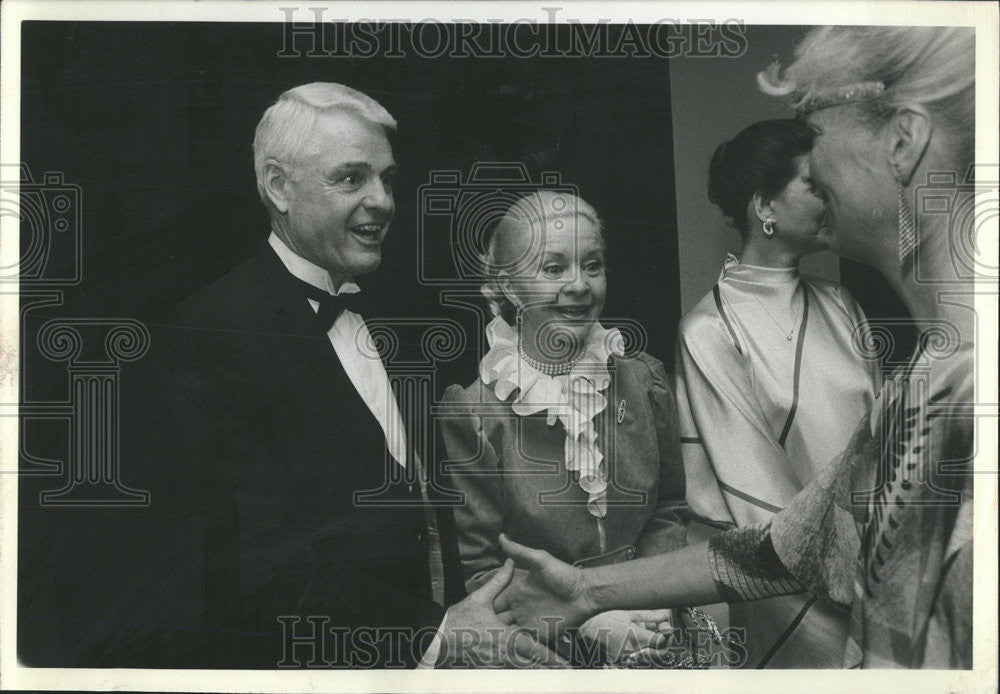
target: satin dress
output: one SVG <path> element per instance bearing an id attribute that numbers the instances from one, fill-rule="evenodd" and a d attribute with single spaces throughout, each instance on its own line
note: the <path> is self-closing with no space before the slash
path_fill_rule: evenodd
<path id="1" fill-rule="evenodd" d="M 869 412 L 879 387 L 878 362 L 864 358 L 864 346 L 871 346 L 863 312 L 843 286 L 800 275 L 797 268 L 769 268 L 743 265 L 730 255 L 717 285 L 683 318 L 679 327 L 676 368 L 678 404 L 688 501 L 693 513 L 711 520 L 741 527 L 767 522 L 841 454 L 858 425 Z M 843 610 L 803 594 L 730 605 L 731 626 L 745 630 L 746 667 L 842 667 L 849 615 Z"/>

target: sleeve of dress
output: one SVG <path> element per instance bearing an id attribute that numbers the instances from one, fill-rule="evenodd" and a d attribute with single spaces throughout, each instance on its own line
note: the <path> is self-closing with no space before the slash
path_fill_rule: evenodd
<path id="1" fill-rule="evenodd" d="M 922 585 L 936 585 L 936 599 L 930 606 L 921 668 L 971 669 L 973 665 L 973 620 L 979 616 L 975 614 L 973 593 L 975 549 L 974 540 L 974 488 L 977 475 L 974 471 L 976 419 L 971 405 L 975 400 L 972 349 L 938 362 L 938 368 L 945 367 L 945 376 L 932 389 L 934 394 L 929 398 L 927 420 L 930 424 L 930 431 L 917 431 L 918 442 L 921 437 L 933 447 L 929 458 L 939 464 L 932 465 L 929 477 L 932 482 L 924 489 L 934 489 L 933 497 L 943 490 L 960 493 L 958 504 L 936 504 L 936 519 L 927 521 L 941 535 L 936 544 L 926 529 L 922 530 L 923 552 L 928 552 L 935 544 L 944 550 L 937 562 L 922 560 L 927 576 L 921 578 Z M 910 451 L 923 444 L 916 442 L 910 445 Z"/>
<path id="2" fill-rule="evenodd" d="M 971 481 L 966 486 L 968 492 L 959 510 L 951 539 L 961 538 L 957 547 L 950 547 L 941 577 L 939 596 L 930 614 L 924 648 L 924 659 L 920 667 L 943 669 L 971 669 L 973 665 L 973 623 L 974 619 L 972 585 L 974 550 L 972 535 L 973 518 L 972 487 Z"/>
<path id="3" fill-rule="evenodd" d="M 662 363 L 649 357 L 647 363 L 651 375 L 650 396 L 659 455 L 659 494 L 656 509 L 653 516 L 648 522 L 638 542 L 639 556 L 650 556 L 674 550 L 684 546 L 686 533 L 679 515 L 686 511 L 684 468 L 680 450 L 680 440 L 675 399 Z"/>
<path id="4" fill-rule="evenodd" d="M 677 388 L 683 458 L 687 483 L 687 500 L 693 514 L 714 521 L 731 522 L 764 522 L 781 507 L 772 499 L 760 498 L 742 491 L 745 482 L 752 482 L 753 469 L 773 471 L 791 470 L 785 452 L 762 415 L 744 357 L 720 321 L 716 324 L 708 315 L 690 315 L 680 325 L 676 358 Z M 744 512 L 741 519 L 734 511 L 733 504 L 740 504 Z M 733 477 L 745 469 L 746 479 Z"/>
<path id="5" fill-rule="evenodd" d="M 483 418 L 475 414 L 472 405 L 442 416 L 440 425 L 447 456 L 446 471 L 453 487 L 464 497 L 454 510 L 459 549 L 466 590 L 470 593 L 487 581 L 503 565 L 504 555 L 499 546 L 499 535 L 503 528 L 502 495 L 502 482 L 497 454 L 484 432 Z M 453 385 L 445 391 L 444 402 L 453 404 L 464 403 L 461 388 Z"/>
<path id="6" fill-rule="evenodd" d="M 769 524 L 738 528 L 713 536 L 708 542 L 709 562 L 713 578 L 720 593 L 726 602 L 734 603 L 801 592 L 803 588 L 781 563 L 772 544 Z"/>
<path id="7" fill-rule="evenodd" d="M 869 461 L 878 459 L 878 452 L 872 448 L 876 444 L 867 433 L 867 418 L 859 427 L 848 446 L 839 459 L 829 465 L 770 522 L 770 537 L 775 552 L 782 564 L 797 581 L 813 594 L 848 606 L 853 600 L 856 565 L 860 543 L 855 517 L 851 511 L 851 496 L 854 475 L 870 467 Z"/>

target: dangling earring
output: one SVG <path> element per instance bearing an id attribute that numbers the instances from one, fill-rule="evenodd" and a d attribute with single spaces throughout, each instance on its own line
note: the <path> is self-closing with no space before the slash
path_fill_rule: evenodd
<path id="1" fill-rule="evenodd" d="M 763 231 L 765 235 L 769 238 L 773 237 L 775 232 L 775 219 L 769 218 L 764 221 L 763 226 Z"/>
<path id="2" fill-rule="evenodd" d="M 906 194 L 904 186 L 900 183 L 898 195 L 898 242 L 899 262 L 901 266 L 905 259 L 915 250 L 917 243 L 914 220 L 911 209 L 907 203 Z"/>
<path id="3" fill-rule="evenodd" d="M 512 326 L 520 332 L 522 317 L 522 310 L 520 305 L 512 299 L 509 291 L 508 284 L 509 278 L 502 276 L 497 278 L 497 290 L 500 295 L 501 315 L 505 322 L 511 323 L 508 319 L 512 310 L 514 320 Z"/>

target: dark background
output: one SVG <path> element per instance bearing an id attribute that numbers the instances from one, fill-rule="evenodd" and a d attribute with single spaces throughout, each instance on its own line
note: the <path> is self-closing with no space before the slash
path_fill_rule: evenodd
<path id="1" fill-rule="evenodd" d="M 368 286 L 381 303 L 379 315 L 458 319 L 470 337 L 470 349 L 439 369 L 438 388 L 476 378 L 480 324 L 475 313 L 440 306 L 439 287 L 417 284 L 417 258 L 449 259 L 452 249 L 447 229 L 439 225 L 421 250 L 417 233 L 418 189 L 435 169 L 459 170 L 466 176 L 475 162 L 520 162 L 535 182 L 543 171 L 556 171 L 599 211 L 607 225 L 609 290 L 605 316 L 633 318 L 646 328 L 648 352 L 670 364 L 675 327 L 680 315 L 668 60 L 603 58 L 562 59 L 282 58 L 283 30 L 281 24 L 26 22 L 22 26 L 21 159 L 42 189 L 46 172 L 61 172 L 64 185 L 80 186 L 81 249 L 54 250 L 40 277 L 71 276 L 75 260 L 83 262 L 81 282 L 58 287 L 22 281 L 22 403 L 68 401 L 66 364 L 47 360 L 37 349 L 38 331 L 47 318 L 131 318 L 155 328 L 180 301 L 237 266 L 268 234 L 267 216 L 256 191 L 251 146 L 255 127 L 264 110 L 287 88 L 314 81 L 343 82 L 378 99 L 400 123 L 393 150 L 401 171 L 396 187 L 396 216 L 383 249 L 383 264 Z M 96 533 L 106 509 L 39 507 L 39 493 L 64 486 L 65 475 L 32 476 L 30 459 L 65 460 L 69 444 L 65 422 L 23 419 L 21 431 L 19 582 L 19 653 L 32 664 L 55 665 L 75 646 L 66 615 L 89 615 L 88 598 L 116 581 L 87 564 L 67 569 L 64 561 L 80 547 L 73 531 Z M 123 422 L 135 414 L 125 393 L 143 389 L 142 360 L 121 366 Z M 49 288 L 62 290 L 62 305 L 30 309 L 30 291 Z M 37 220 L 22 218 L 22 252 L 31 246 Z M 44 207 L 52 204 L 54 184 L 34 197 Z M 122 482 L 131 484 L 128 453 L 121 460 Z M 49 234 L 53 244 L 69 235 Z M 123 439 L 134 433 L 123 423 Z"/>
<path id="2" fill-rule="evenodd" d="M 430 239 L 425 252 L 417 248 L 417 191 L 434 169 L 459 169 L 466 175 L 475 161 L 521 162 L 535 181 L 542 171 L 558 171 L 606 220 L 609 249 L 609 293 L 605 314 L 636 319 L 648 330 L 650 354 L 669 362 L 679 307 L 668 60 L 619 58 L 525 59 L 278 57 L 284 41 L 281 24 L 152 23 L 144 24 L 31 22 L 23 24 L 21 157 L 37 178 L 45 171 L 62 171 L 67 182 L 82 186 L 84 282 L 65 292 L 65 304 L 52 315 L 127 316 L 154 324 L 176 303 L 236 265 L 268 231 L 267 217 L 256 192 L 251 147 L 255 127 L 264 110 L 287 88 L 313 81 L 343 82 L 372 96 L 392 113 L 400 125 L 393 149 L 402 170 L 396 188 L 397 213 L 385 245 L 383 265 L 372 279 L 380 296 L 396 300 L 391 310 L 399 315 L 442 316 L 437 287 L 417 287 L 416 256 L 444 257 L 450 246 L 444 232 Z M 476 364 L 462 366 L 455 380 L 472 382 Z"/>
<path id="3" fill-rule="evenodd" d="M 69 275 L 78 259 L 83 271 L 79 283 L 61 286 L 62 304 L 31 311 L 22 322 L 21 385 L 24 402 L 67 401 L 67 365 L 46 360 L 37 350 L 37 331 L 47 317 L 131 318 L 156 327 L 178 302 L 237 266 L 268 233 L 268 219 L 256 192 L 251 149 L 254 129 L 262 113 L 285 89 L 312 81 L 343 82 L 378 99 L 400 123 L 393 149 L 401 170 L 396 189 L 396 216 L 383 251 L 383 265 L 368 285 L 381 303 L 380 315 L 458 320 L 470 337 L 470 349 L 439 368 L 438 388 L 475 379 L 481 326 L 476 314 L 441 306 L 438 285 L 418 283 L 417 260 L 427 258 L 445 275 L 455 276 L 449 230 L 438 224 L 422 242 L 418 234 L 418 191 L 434 170 L 459 170 L 465 177 L 476 162 L 518 162 L 536 182 L 543 171 L 558 171 L 606 220 L 609 249 L 606 318 L 632 318 L 645 328 L 647 351 L 671 368 L 674 336 L 681 309 L 679 266 L 670 72 L 671 60 L 644 57 L 427 59 L 420 57 L 279 57 L 284 38 L 281 24 L 187 23 L 25 22 L 22 26 L 21 159 L 41 186 L 45 172 L 60 172 L 66 185 L 80 186 L 81 248 L 53 252 L 42 276 Z M 62 605 L 83 604 L 96 578 L 57 570 L 59 555 L 71 541 L 65 529 L 86 524 L 102 510 L 39 508 L 39 492 L 64 485 L 60 475 L 32 476 L 22 471 L 20 486 L 19 597 L 19 652 L 42 664 L 45 652 L 57 653 Z M 870 270 L 842 263 L 841 277 L 872 317 L 902 315 L 897 302 Z M 66 428 L 30 421 L 22 424 L 21 447 L 37 459 L 66 460 Z M 140 364 L 124 364 L 119 375 L 123 388 L 139 384 Z M 31 245 L 31 221 L 22 222 L 22 252 Z M 47 285 L 21 283 L 23 307 L 32 291 Z M 680 175 L 704 185 L 701 170 L 685 169 Z M 686 138 L 717 138 L 707 132 L 684 132 Z M 123 482 L 129 483 L 128 460 L 122 459 Z M 720 84 L 706 80 L 705 87 L 720 95 Z M 680 107 L 697 111 L 703 101 Z M 742 107 L 738 99 L 720 109 Z"/>

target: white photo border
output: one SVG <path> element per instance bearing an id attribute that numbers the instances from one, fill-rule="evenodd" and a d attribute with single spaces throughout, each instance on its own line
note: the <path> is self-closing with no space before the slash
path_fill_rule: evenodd
<path id="1" fill-rule="evenodd" d="M 872 691 L 994 691 L 997 675 L 997 430 L 988 426 L 979 433 L 976 470 L 992 472 L 975 476 L 975 529 L 976 543 L 974 656 L 976 668 L 971 671 L 713 671 L 613 670 L 504 671 L 502 675 L 489 671 L 251 671 L 28 668 L 19 664 L 16 656 L 17 580 L 17 476 L 0 473 L 0 684 L 4 689 L 279 692 L 322 691 L 492 692 L 621 691 L 662 691 L 667 687 L 676 690 L 766 692 L 807 688 L 813 692 Z M 19 162 L 21 22 L 34 19 L 124 21 L 283 22 L 286 16 L 281 8 L 297 7 L 304 19 L 308 8 L 326 6 L 326 17 L 339 20 L 414 21 L 433 19 L 443 21 L 532 20 L 542 23 L 567 20 L 647 23 L 671 18 L 683 21 L 740 19 L 748 25 L 886 24 L 975 26 L 976 30 L 976 161 L 995 165 L 998 157 L 998 12 L 993 2 L 622 2 L 342 2 L 336 3 L 280 1 L 276 2 L 34 2 L 14 0 L 2 4 L 2 107 L 0 113 L 0 162 Z M 0 402 L 17 402 L 18 387 L 19 303 L 16 288 L 0 293 L 0 369 Z M 989 319 L 980 321 L 977 348 L 978 400 L 997 401 L 997 323 Z M 0 470 L 17 470 L 17 416 L 0 417 Z M 17 222 L 4 215 L 0 263 L 7 268 L 19 258 Z M 996 290 L 976 295 L 979 316 L 997 316 Z M 979 239 L 991 239 L 993 252 L 997 250 L 997 218 Z"/>

